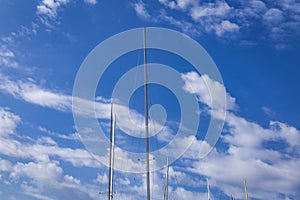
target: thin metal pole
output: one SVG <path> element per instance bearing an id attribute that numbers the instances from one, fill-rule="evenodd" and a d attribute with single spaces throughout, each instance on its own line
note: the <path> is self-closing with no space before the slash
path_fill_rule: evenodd
<path id="1" fill-rule="evenodd" d="M 246 180 L 244 180 L 244 185 L 246 196 L 246 200 L 248 200 L 248 192 Z"/>
<path id="2" fill-rule="evenodd" d="M 147 200 L 150 200 L 150 176 L 149 157 L 149 136 L 148 117 L 148 80 L 147 67 L 147 63 L 146 44 L 146 27 L 144 27 L 144 79 L 145 83 L 144 87 L 145 105 L 145 125 L 146 143 L 146 164 L 147 182 Z"/>
<path id="3" fill-rule="evenodd" d="M 116 117 L 113 113 L 113 104 L 111 104 L 111 120 L 110 125 L 111 123 L 110 132 L 110 153 L 109 170 L 109 183 L 108 200 L 112 200 L 113 198 L 113 182 L 114 164 L 114 141 L 115 131 L 116 121 Z"/>
<path id="4" fill-rule="evenodd" d="M 210 187 L 208 178 L 206 179 L 207 181 L 207 188 L 208 200 L 211 200 L 210 193 Z"/>
<path id="5" fill-rule="evenodd" d="M 168 191 L 169 177 L 169 162 L 167 157 L 167 167 L 166 180 L 165 191 L 164 200 L 168 200 Z"/>

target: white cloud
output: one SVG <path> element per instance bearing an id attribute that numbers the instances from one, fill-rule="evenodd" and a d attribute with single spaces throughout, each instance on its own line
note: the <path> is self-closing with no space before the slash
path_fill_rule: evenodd
<path id="1" fill-rule="evenodd" d="M 176 3 L 177 1 L 177 6 L 181 9 L 185 9 L 196 1 L 192 0 L 177 0 Z"/>
<path id="2" fill-rule="evenodd" d="M 177 189 L 173 191 L 174 195 L 180 197 L 182 199 L 207 199 L 207 194 L 205 193 L 196 192 L 187 190 L 186 189 L 182 187 L 177 187 L 179 188 L 175 188 Z"/>
<path id="3" fill-rule="evenodd" d="M 17 91 L 25 101 L 42 106 L 46 107 L 55 108 L 62 111 L 67 110 L 71 107 L 71 98 L 67 96 L 58 93 L 54 93 L 40 88 L 33 84 L 21 83 L 19 84 L 20 88 L 20 91 Z"/>
<path id="4" fill-rule="evenodd" d="M 219 38 L 223 38 L 233 40 L 237 39 L 245 41 L 250 44 L 256 43 L 260 40 L 268 39 L 272 41 L 275 47 L 282 48 L 286 47 L 290 37 L 297 36 L 299 32 L 300 18 L 300 3 L 295 0 L 269 1 L 256 0 L 242 1 L 235 3 L 220 0 L 208 2 L 207 1 L 185 0 L 157 0 L 161 4 L 161 8 L 152 11 L 150 8 L 143 7 L 144 12 L 151 16 L 150 20 L 156 23 L 163 22 L 167 22 L 180 28 L 181 30 L 190 34 L 199 34 L 203 33 L 214 34 Z M 255 28 L 260 27 L 261 31 L 260 37 L 253 41 L 253 38 L 249 38 L 249 32 L 257 29 Z"/>
<path id="5" fill-rule="evenodd" d="M 89 4 L 93 5 L 97 4 L 97 0 L 84 0 L 84 2 Z"/>
<path id="6" fill-rule="evenodd" d="M 18 63 L 16 62 L 14 58 L 15 58 L 15 54 L 5 46 L 1 45 L 0 48 L 0 66 L 5 67 L 17 68 L 18 67 Z"/>
<path id="7" fill-rule="evenodd" d="M 45 136 L 38 138 L 37 143 L 42 145 L 49 146 L 47 145 L 52 146 L 56 146 L 57 144 L 53 139 L 49 137 L 43 137 Z"/>
<path id="8" fill-rule="evenodd" d="M 69 0 L 42 0 L 38 6 L 37 7 L 37 14 L 49 16 L 47 17 L 52 18 L 56 18 L 57 16 L 57 11 L 59 8 L 60 7 L 69 3 Z"/>
<path id="9" fill-rule="evenodd" d="M 299 2 L 296 0 L 281 0 L 283 1 L 279 1 L 278 4 L 279 4 L 281 9 L 287 11 L 288 11 L 294 14 L 300 14 L 300 2 Z"/>
<path id="10" fill-rule="evenodd" d="M 5 76 L 0 73 L 0 91 L 7 93 L 14 96 L 15 97 L 20 98 L 28 102 L 42 106 L 52 108 L 63 111 L 68 111 L 71 107 L 71 97 L 57 93 L 54 93 L 50 91 L 43 89 L 39 87 L 33 82 L 29 80 L 27 81 L 19 81 L 15 82 L 11 81 L 8 77 Z"/>
<path id="11" fill-rule="evenodd" d="M 19 141 L 20 137 L 15 137 L 16 136 L 22 136 L 16 133 L 15 130 L 17 125 L 21 119 L 16 115 L 12 113 L 7 109 L 0 108 L 1 121 L 0 126 L 0 131 L 4 134 L 0 134 L 0 148 L 1 156 L 9 157 L 13 162 L 0 158 L 0 171 L 9 175 L 9 180 L 1 179 L 6 184 L 20 184 L 23 193 L 38 199 L 52 199 L 53 195 L 60 199 L 64 199 L 71 194 L 75 192 L 78 199 L 94 199 L 97 195 L 97 187 L 90 185 L 82 185 L 80 180 L 68 174 L 65 174 L 60 164 L 62 162 L 69 162 L 75 167 L 90 167 L 97 168 L 101 167 L 100 163 L 93 158 L 85 149 L 73 149 L 59 146 L 52 138 L 43 136 L 36 139 L 26 137 L 26 140 Z M 10 136 L 11 133 L 15 133 L 14 137 Z M 57 193 L 53 193 L 53 191 L 57 191 Z"/>
<path id="12" fill-rule="evenodd" d="M 196 1 L 192 0 L 173 0 L 175 1 L 171 0 L 159 0 L 160 3 L 172 9 L 184 10 L 191 5 L 196 3 Z"/>
<path id="13" fill-rule="evenodd" d="M 268 116 L 272 118 L 276 116 L 278 115 L 273 111 L 271 111 L 273 110 L 265 106 L 264 106 L 261 108 L 264 113 Z"/>
<path id="14" fill-rule="evenodd" d="M 265 128 L 255 122 L 251 122 L 244 118 L 228 110 L 226 118 L 226 133 L 222 138 L 221 142 L 226 146 L 228 145 L 228 149 L 219 151 L 217 147 L 205 158 L 201 160 L 197 159 L 202 148 L 206 148 L 202 141 L 198 140 L 194 140 L 188 151 L 182 156 L 184 164 L 194 166 L 189 169 L 191 172 L 206 176 L 211 178 L 214 186 L 220 189 L 230 196 L 232 193 L 235 197 L 242 198 L 244 191 L 240 189 L 244 179 L 247 179 L 250 192 L 250 196 L 256 198 L 267 199 L 271 198 L 276 199 L 285 199 L 280 196 L 278 191 L 282 191 L 283 196 L 298 196 L 297 188 L 300 184 L 299 180 L 294 177 L 300 177 L 300 172 L 296 169 L 299 164 L 300 146 L 300 131 L 293 127 L 281 122 L 271 121 L 269 128 Z M 188 92 L 197 94 L 200 102 L 201 102 L 211 107 L 212 104 L 205 82 L 211 82 L 215 91 L 219 91 L 225 90 L 224 85 L 213 81 L 206 75 L 199 76 L 197 73 L 188 73 L 181 76 L 185 82 L 184 89 Z M 226 93 L 227 107 L 233 109 L 237 107 L 235 100 L 229 93 Z M 224 105 L 224 100 L 222 102 L 216 102 L 215 105 Z M 184 172 L 182 176 L 190 176 Z"/>
<path id="15" fill-rule="evenodd" d="M 55 132 L 54 132 L 43 127 L 38 127 L 39 130 L 45 133 L 46 133 L 51 136 L 58 138 L 66 139 L 71 140 L 78 140 L 80 139 L 78 134 L 77 133 L 67 134 L 63 134 Z"/>
<path id="16" fill-rule="evenodd" d="M 69 175 L 65 175 L 64 178 L 65 181 L 70 184 L 78 184 L 76 185 L 80 184 L 80 180 L 75 178 L 74 177 Z"/>
<path id="17" fill-rule="evenodd" d="M 3 171 L 10 171 L 12 169 L 12 165 L 10 161 L 6 160 L 0 158 L 0 172 Z M 1 177 L 0 175 L 0 179 L 1 181 Z"/>
<path id="18" fill-rule="evenodd" d="M 64 6 L 72 2 L 69 0 L 40 0 L 39 4 L 37 6 L 37 15 L 42 23 L 51 28 L 52 26 L 53 28 L 53 22 L 54 24 L 58 22 L 58 11 Z M 97 2 L 97 0 L 84 0 L 84 2 L 91 5 L 95 5 Z"/>
<path id="19" fill-rule="evenodd" d="M 262 127 L 258 124 L 254 122 L 250 122 L 243 118 L 237 116 L 229 112 L 226 120 L 228 124 L 230 133 L 232 134 L 224 136 L 225 141 L 233 145 L 239 146 L 250 147 L 258 147 L 262 148 L 263 142 L 268 141 L 273 141 L 286 140 L 291 147 L 295 147 L 300 144 L 296 143 L 300 141 L 300 132 L 296 128 L 292 127 L 280 122 L 274 121 L 270 121 L 270 128 L 266 129 Z M 248 131 L 252 129 L 254 131 Z"/>
<path id="20" fill-rule="evenodd" d="M 105 172 L 104 174 L 97 174 L 97 176 L 96 180 L 94 180 L 95 183 L 106 184 L 108 183 L 108 176 Z"/>
<path id="21" fill-rule="evenodd" d="M 200 32 L 197 27 L 195 27 L 193 23 L 182 20 L 179 20 L 175 18 L 172 16 L 167 15 L 167 13 L 162 11 L 159 15 L 154 21 L 165 21 L 180 28 L 182 30 L 187 33 L 196 34 L 196 35 L 200 34 Z"/>
<path id="22" fill-rule="evenodd" d="M 15 57 L 14 53 L 11 51 L 7 49 L 3 46 L 1 46 L 0 51 L 0 56 L 2 57 L 6 57 L 11 58 Z"/>
<path id="23" fill-rule="evenodd" d="M 11 134 L 15 133 L 15 128 L 16 130 L 17 124 L 21 121 L 20 117 L 12 113 L 7 109 L 0 107 L 0 136 L 2 137 Z"/>
<path id="24" fill-rule="evenodd" d="M 30 143 L 22 143 L 18 141 L 11 138 L 1 138 L 0 142 L 0 146 L 1 154 L 12 157 L 23 159 L 31 159 L 35 161 L 42 162 L 48 162 L 53 157 L 58 158 L 66 162 L 70 162 L 73 166 L 78 167 L 99 167 L 100 163 L 92 157 L 90 153 L 84 149 L 79 149 L 81 148 L 76 149 L 59 147 L 51 138 L 39 137 L 34 144 Z"/>
<path id="25" fill-rule="evenodd" d="M 200 161 L 196 159 L 199 154 L 199 149 L 204 147 L 202 141 L 196 141 L 183 158 L 186 159 L 191 159 L 190 164 L 192 172 L 210 177 L 214 186 L 220 188 L 228 195 L 233 194 L 237 197 L 244 193 L 239 189 L 245 177 L 248 181 L 248 186 L 250 191 L 256 191 L 250 195 L 257 198 L 277 198 L 277 191 L 283 191 L 288 195 L 297 195 L 295 187 L 300 184 L 297 178 L 299 176 L 298 167 L 300 163 L 297 157 L 299 154 L 300 133 L 296 128 L 280 122 L 272 121 L 269 128 L 264 128 L 255 122 L 251 122 L 230 112 L 227 118 L 228 134 L 222 137 L 222 141 L 229 145 L 228 150 L 222 153 L 216 150 L 211 153 L 209 157 Z M 32 160 L 26 163 L 19 162 L 14 166 L 6 161 L 0 161 L 0 169 L 11 170 L 11 180 L 19 181 L 24 177 L 29 177 L 41 185 L 47 177 L 51 175 L 53 181 L 59 180 L 62 188 L 71 188 L 76 189 L 82 186 L 79 179 L 67 174 L 64 174 L 57 160 L 71 163 L 74 167 L 81 167 L 86 166 L 95 168 L 103 166 L 90 156 L 87 151 L 80 149 L 63 148 L 58 146 L 54 140 L 48 137 L 41 137 L 32 144 L 21 143 L 11 138 L 1 138 L 0 143 L 0 152 L 5 155 L 21 159 Z M 210 106 L 209 96 L 205 96 L 205 85 L 201 86 L 198 82 L 208 81 L 218 91 L 225 90 L 223 85 L 204 76 L 200 76 L 196 74 L 189 74 L 189 77 L 185 77 L 190 84 L 194 84 L 193 88 L 184 88 L 188 91 L 198 93 L 200 101 Z M 123 159 L 118 163 L 122 165 L 126 159 L 126 166 L 118 166 L 126 168 L 129 172 L 134 168 L 138 170 L 144 166 L 141 163 L 130 160 L 127 155 L 117 149 L 116 156 Z M 269 149 L 264 146 L 264 142 L 280 142 L 285 141 L 288 147 L 279 151 L 275 149 Z M 177 188 L 173 190 L 175 194 L 180 196 L 180 193 L 194 198 L 195 195 L 205 195 L 189 191 L 182 185 L 182 189 Z M 38 195 L 40 191 L 32 191 L 28 189 L 29 187 L 40 188 L 32 183 L 26 184 L 23 189 L 30 195 Z M 8 121 L 13 122 L 6 126 L 6 130 L 15 130 L 17 123 L 15 123 L 14 117 L 10 117 Z M 234 99 L 228 93 L 226 97 L 230 103 L 229 109 L 236 107 Z M 2 113 L 3 116 L 17 116 L 6 109 Z M 176 171 L 178 177 L 191 176 L 186 173 Z M 144 190 L 144 184 L 142 186 L 135 188 L 141 195 Z M 85 194 L 89 191 L 87 187 L 84 187 L 79 190 Z M 40 177 L 36 175 L 44 169 L 46 170 L 44 175 Z M 157 185 L 153 187 L 158 195 L 160 186 Z M 177 148 L 185 142 L 181 141 Z M 128 193 L 126 199 L 131 199 Z M 104 181 L 104 174 L 101 180 Z M 191 141 L 187 137 L 187 142 Z M 197 184 L 193 181 L 192 185 Z M 35 168 L 35 172 L 31 171 Z M 128 183 L 127 179 L 124 183 Z M 218 102 L 216 104 L 223 104 Z"/>
<path id="26" fill-rule="evenodd" d="M 178 0 L 174 1 L 166 0 L 158 0 L 166 9 L 161 9 L 154 11 L 147 8 L 143 2 L 136 3 L 133 7 L 141 18 L 149 20 L 155 22 L 167 22 L 180 28 L 181 30 L 190 34 L 200 34 L 203 32 L 209 33 L 214 32 L 219 37 L 229 38 L 239 33 L 240 26 L 238 23 L 231 21 L 233 13 L 233 8 L 228 5 L 225 1 L 217 1 L 214 3 L 201 3 L 197 1 L 193 0 Z M 169 11 L 169 9 L 178 11 L 183 12 L 189 17 L 186 18 L 179 18 L 175 15 Z"/>
<path id="27" fill-rule="evenodd" d="M 255 198 L 268 199 L 268 198 L 279 199 L 285 199 L 278 196 L 280 191 L 286 195 L 298 196 L 297 188 L 300 184 L 299 180 L 294 177 L 299 177 L 300 173 L 296 168 L 300 163 L 298 158 L 300 151 L 299 145 L 300 139 L 300 131 L 295 128 L 279 122 L 270 122 L 270 128 L 264 128 L 254 122 L 250 122 L 243 118 L 229 112 L 226 121 L 229 127 L 228 131 L 229 133 L 223 136 L 222 141 L 229 145 L 228 149 L 224 152 L 214 151 L 207 157 L 203 160 L 194 162 L 191 171 L 211 178 L 215 183 L 217 187 L 224 191 L 227 195 L 234 194 L 235 197 L 242 198 L 243 192 L 240 188 L 244 179 L 247 179 L 250 195 Z M 285 140 L 288 147 L 281 147 L 276 145 L 282 144 Z M 273 143 L 273 148 L 266 146 L 266 143 Z"/>
<path id="28" fill-rule="evenodd" d="M 245 23 L 245 25 L 249 25 L 249 22 L 254 19 L 259 20 L 263 14 L 267 11 L 267 7 L 265 3 L 263 1 L 259 0 L 252 0 L 248 1 L 241 1 L 242 8 L 236 9 L 234 10 L 237 12 L 237 16 L 242 23 Z"/>
<path id="29" fill-rule="evenodd" d="M 144 19 L 149 19 L 150 17 L 150 15 L 147 10 L 146 7 L 145 3 L 144 3 L 141 1 L 135 3 L 134 2 L 133 7 L 135 11 L 138 16 Z"/>
<path id="30" fill-rule="evenodd" d="M 249 5 L 253 11 L 258 11 L 256 12 L 262 13 L 267 9 L 266 5 L 263 1 L 259 0 L 251 0 L 247 2 L 249 3 Z"/>
<path id="31" fill-rule="evenodd" d="M 96 117 L 100 119 L 110 119 L 110 109 L 111 105 L 107 99 L 97 97 L 98 101 L 94 102 L 86 100 L 45 89 L 37 85 L 32 79 L 24 80 L 13 81 L 8 78 L 0 73 L 0 92 L 6 93 L 11 95 L 16 98 L 23 100 L 29 103 L 65 112 L 70 112 L 72 111 L 79 115 L 91 117 Z M 114 112 L 117 113 L 117 124 L 118 128 L 136 137 L 145 137 L 144 130 L 144 116 L 138 112 L 132 109 L 129 109 L 126 105 L 118 104 L 114 104 Z M 150 135 L 154 135 L 162 131 L 169 131 L 168 127 L 164 127 L 158 122 L 151 118 L 149 122 L 150 126 L 150 130 L 149 131 Z M 41 131 L 46 132 L 54 136 L 67 138 L 59 134 L 54 133 L 43 128 L 40 128 Z M 72 105 L 72 100 L 77 103 Z M 108 124 L 100 124 L 105 126 Z"/>
<path id="32" fill-rule="evenodd" d="M 283 12 L 280 10 L 276 8 L 272 8 L 270 9 L 263 15 L 263 19 L 265 23 L 269 26 L 277 25 L 281 23 L 283 20 Z"/>
<path id="33" fill-rule="evenodd" d="M 54 180 L 59 180 L 59 179 L 62 175 L 63 171 L 61 167 L 58 166 L 58 163 L 52 162 L 41 162 L 37 163 L 33 162 L 30 162 L 25 164 L 23 163 L 18 163 L 14 166 L 12 171 L 10 175 L 10 178 L 14 180 L 18 179 L 21 176 L 26 176 L 31 178 L 35 181 L 45 184 L 47 183 L 49 184 L 53 183 Z"/>
<path id="34" fill-rule="evenodd" d="M 195 94 L 198 96 L 200 102 L 205 104 L 211 108 L 218 109 L 236 110 L 235 98 L 231 97 L 229 93 L 226 93 L 226 91 L 224 85 L 216 81 L 211 79 L 207 74 L 205 74 L 201 76 L 199 75 L 195 72 L 189 72 L 187 73 L 182 75 L 182 78 L 185 84 L 183 88 L 186 91 L 190 93 Z"/>
<path id="35" fill-rule="evenodd" d="M 81 184 L 80 180 L 68 174 L 64 174 L 64 170 L 60 167 L 58 162 L 53 161 L 49 162 L 32 162 L 24 163 L 18 162 L 13 168 L 10 174 L 10 180 L 16 183 L 19 183 L 24 194 L 34 197 L 34 198 L 46 200 L 51 199 L 66 199 L 72 195 L 74 199 L 95 199 L 97 196 L 97 190 L 95 186 L 89 185 L 85 185 Z"/>
<path id="36" fill-rule="evenodd" d="M 191 8 L 190 12 L 190 16 L 196 21 L 201 20 L 201 18 L 206 17 L 212 16 L 221 17 L 226 17 L 230 11 L 231 8 L 230 7 L 225 1 L 217 1 L 216 4 L 208 4 L 201 6 L 195 6 Z"/>
<path id="37" fill-rule="evenodd" d="M 238 32 L 240 28 L 238 25 L 227 20 L 223 21 L 222 20 L 221 24 L 215 26 L 214 29 L 217 35 L 218 36 L 220 37 L 227 33 Z"/>
<path id="38" fill-rule="evenodd" d="M 296 148 L 300 147 L 300 131 L 293 127 L 281 122 L 275 121 L 271 121 L 270 123 L 270 127 L 271 125 L 273 131 L 276 133 L 275 138 L 276 139 L 283 139 L 289 144 L 291 148 L 298 147 Z"/>

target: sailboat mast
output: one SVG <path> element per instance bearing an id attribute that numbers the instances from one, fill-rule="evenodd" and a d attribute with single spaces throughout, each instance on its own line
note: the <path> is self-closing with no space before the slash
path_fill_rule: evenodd
<path id="1" fill-rule="evenodd" d="M 109 177 L 108 200 L 112 200 L 113 198 L 113 182 L 114 164 L 114 137 L 115 135 L 116 117 L 113 113 L 113 104 L 111 104 L 111 120 L 110 125 L 111 123 L 110 132 L 110 153 L 109 170 Z"/>
<path id="2" fill-rule="evenodd" d="M 246 180 L 244 180 L 244 187 L 246 195 L 246 200 L 248 200 L 248 192 Z"/>
<path id="3" fill-rule="evenodd" d="M 168 200 L 168 186 L 169 182 L 168 184 L 169 180 L 169 162 L 167 157 L 167 168 L 166 179 L 165 192 L 164 196 L 164 200 Z"/>
<path id="4" fill-rule="evenodd" d="M 150 200 L 150 176 L 149 157 L 149 136 L 148 117 L 148 80 L 147 67 L 147 63 L 146 44 L 146 27 L 144 27 L 144 83 L 145 81 L 144 87 L 144 91 L 145 109 L 145 125 L 146 143 L 146 165 L 147 183 L 147 200 Z"/>
<path id="5" fill-rule="evenodd" d="M 211 200 L 210 193 L 210 187 L 208 177 L 207 180 L 207 188 L 208 200 Z"/>

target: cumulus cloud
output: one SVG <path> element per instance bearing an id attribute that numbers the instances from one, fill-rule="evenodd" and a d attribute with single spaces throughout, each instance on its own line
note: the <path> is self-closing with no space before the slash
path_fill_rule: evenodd
<path id="1" fill-rule="evenodd" d="M 57 11 L 60 7 L 69 3 L 69 0 L 42 0 L 38 6 L 37 4 L 37 14 L 49 16 L 47 17 L 51 18 L 56 18 L 57 16 Z"/>
<path id="2" fill-rule="evenodd" d="M 205 159 L 198 160 L 198 153 L 204 143 L 196 139 L 187 152 L 186 152 L 181 160 L 186 165 L 190 165 L 189 169 L 172 169 L 171 171 L 179 177 L 184 177 L 188 180 L 194 179 L 189 172 L 196 173 L 210 178 L 213 187 L 218 188 L 224 192 L 229 196 L 232 195 L 236 198 L 244 198 L 244 192 L 242 188 L 243 180 L 247 180 L 251 197 L 261 199 L 286 199 L 287 197 L 294 198 L 299 195 L 298 189 L 300 184 L 297 177 L 300 175 L 298 170 L 300 147 L 299 143 L 300 139 L 300 131 L 293 127 L 281 122 L 271 121 L 269 127 L 265 128 L 256 123 L 229 112 L 226 122 L 228 127 L 227 133 L 222 138 L 220 142 L 229 148 L 220 150 L 217 146 Z"/>
<path id="3" fill-rule="evenodd" d="M 192 0 L 178 0 L 174 1 L 166 0 L 159 0 L 160 3 L 172 9 L 184 10 L 192 4 L 195 2 Z"/>
<path id="4" fill-rule="evenodd" d="M 182 78 L 185 84 L 184 85 L 183 89 L 188 92 L 193 94 L 197 94 L 198 97 L 200 102 L 205 104 L 211 108 L 216 109 L 234 110 L 236 109 L 235 98 L 233 98 L 228 92 L 227 94 L 223 84 L 211 79 L 207 74 L 205 74 L 201 76 L 195 72 L 189 72 L 187 73 L 182 75 Z"/>
<path id="5" fill-rule="evenodd" d="M 52 162 L 34 162 L 22 163 L 20 162 L 16 164 L 10 174 L 10 179 L 15 182 L 20 182 L 24 194 L 40 199 L 49 199 L 58 198 L 62 199 L 67 198 L 71 196 L 75 199 L 95 199 L 97 195 L 97 191 L 95 187 L 87 187 L 86 185 L 82 185 L 78 179 L 70 175 L 64 173 L 63 169 L 60 167 L 58 162 Z M 28 181 L 21 181 L 24 177 Z"/>
<path id="6" fill-rule="evenodd" d="M 267 149 L 265 146 L 257 147 L 250 147 L 246 145 L 247 141 L 246 139 L 243 145 L 239 144 L 238 146 L 228 141 L 229 147 L 225 152 L 214 151 L 206 158 L 200 161 L 196 160 L 191 162 L 192 167 L 189 169 L 191 172 L 210 177 L 213 183 L 213 187 L 219 188 L 229 196 L 232 195 L 237 198 L 243 198 L 244 194 L 242 189 L 243 180 L 247 179 L 250 196 L 254 198 L 264 199 L 268 198 L 279 199 L 285 199 L 286 196 L 294 197 L 298 196 L 299 181 L 296 177 L 300 176 L 297 167 L 299 164 L 298 156 L 292 156 L 278 150 Z M 273 141 L 268 139 L 269 136 L 266 136 L 257 141 L 260 143 L 264 140 Z M 256 129 L 247 130 L 249 133 L 258 132 L 262 130 Z M 244 132 L 239 132 L 238 135 L 247 134 Z M 272 128 L 270 128 L 264 132 L 269 132 Z M 276 131 L 271 134 L 275 135 L 278 134 Z M 289 137 L 295 137 L 292 133 Z M 187 178 L 192 180 L 192 177 Z M 253 135 L 254 138 L 257 135 Z M 297 134 L 299 135 L 299 130 Z"/>
<path id="7" fill-rule="evenodd" d="M 0 171 L 10 171 L 12 169 L 12 165 L 11 162 L 0 158 Z"/>
<path id="8" fill-rule="evenodd" d="M 192 172 L 201 174 L 211 178 L 217 187 L 222 189 L 228 195 L 232 194 L 236 197 L 240 198 L 244 195 L 242 190 L 239 190 L 242 184 L 243 179 L 247 179 L 250 192 L 250 196 L 263 199 L 269 198 L 278 199 L 284 199 L 284 196 L 298 196 L 299 194 L 297 189 L 300 184 L 299 180 L 294 177 L 299 177 L 299 172 L 296 167 L 300 164 L 298 158 L 300 151 L 299 145 L 300 139 L 300 131 L 295 128 L 280 122 L 270 121 L 270 128 L 264 128 L 255 122 L 251 122 L 230 112 L 227 115 L 226 121 L 228 128 L 228 133 L 222 137 L 222 142 L 229 146 L 225 152 L 221 151 L 213 151 L 209 156 L 202 160 L 193 162 L 193 167 L 189 168 Z M 285 142 L 287 144 L 282 146 Z"/>
<path id="9" fill-rule="evenodd" d="M 289 42 L 289 38 L 299 34 L 300 14 L 300 3 L 295 0 L 286 0 L 277 2 L 257 0 L 241 1 L 233 4 L 232 2 L 218 0 L 210 2 L 191 0 L 157 0 L 161 5 L 160 9 L 152 10 L 146 7 L 143 7 L 143 12 L 147 13 L 147 19 L 157 23 L 162 22 L 167 22 L 178 27 L 189 34 L 199 34 L 204 33 L 213 34 L 219 38 L 223 38 L 232 40 L 237 39 L 243 39 L 243 41 L 257 42 L 257 40 L 266 40 L 267 38 L 273 42 L 275 47 L 284 47 L 284 44 Z M 249 37 L 249 34 L 258 27 L 260 27 L 261 31 L 261 38 L 255 38 L 255 41 Z"/>
<path id="10" fill-rule="evenodd" d="M 247 179 L 250 192 L 251 197 L 265 199 L 269 198 L 278 199 L 283 199 L 288 196 L 294 197 L 299 195 L 298 189 L 300 184 L 299 180 L 294 177 L 299 177 L 299 172 L 296 166 L 299 165 L 300 143 L 300 131 L 294 127 L 282 122 L 274 121 L 270 121 L 269 127 L 265 128 L 256 122 L 252 122 L 236 114 L 234 108 L 237 107 L 235 100 L 229 93 L 226 93 L 226 101 L 215 102 L 216 105 L 222 105 L 226 102 L 227 108 L 225 132 L 220 141 L 226 148 L 221 150 L 214 148 L 212 152 L 205 158 L 199 161 L 199 154 L 203 148 L 211 148 L 210 145 L 200 140 L 195 139 L 187 152 L 183 155 L 182 160 L 185 164 L 189 163 L 192 167 L 188 168 L 190 172 L 196 173 L 210 178 L 214 186 L 225 192 L 228 196 L 233 195 L 241 199 L 244 194 L 240 188 L 244 179 Z M 212 80 L 206 75 L 199 76 L 197 73 L 188 73 L 181 76 L 185 82 L 184 90 L 197 94 L 200 102 L 211 107 L 212 101 L 206 86 L 206 84 L 211 84 L 216 92 L 225 92 L 225 86 Z M 189 176 L 187 172 L 181 172 L 181 176 Z M 215 100 L 220 101 L 220 97 Z M 186 179 L 194 179 L 190 177 Z"/>
<path id="11" fill-rule="evenodd" d="M 213 16 L 218 17 L 225 17 L 229 13 L 231 8 L 230 7 L 225 1 L 217 1 L 216 4 L 207 4 L 202 6 L 198 5 L 191 8 L 190 13 L 191 17 L 196 21 L 201 20 L 201 18 Z"/>
<path id="12" fill-rule="evenodd" d="M 266 24 L 271 26 L 274 25 L 281 23 L 283 19 L 283 12 L 280 10 L 276 8 L 272 8 L 270 9 L 263 15 L 263 19 Z"/>
<path id="13" fill-rule="evenodd" d="M 60 164 L 62 162 L 69 162 L 75 167 L 98 167 L 102 166 L 84 149 L 73 149 L 65 147 L 59 147 L 57 143 L 51 138 L 42 136 L 35 139 L 27 137 L 20 139 L 22 138 L 20 134 L 16 132 L 16 127 L 21 120 L 20 117 L 5 108 L 0 108 L 0 147 L 1 157 L 12 158 L 12 162 L 0 157 L 0 162 L 1 182 L 11 185 L 18 184 L 21 188 L 21 193 L 39 199 L 52 199 L 54 194 L 58 198 L 67 198 L 68 194 L 77 193 L 76 198 L 93 199 L 96 197 L 97 191 L 96 187 L 82 185 L 78 179 L 68 174 L 65 174 Z M 57 191 L 57 193 L 52 193 L 53 191 Z M 4 172 L 4 177 L 1 176 Z"/>
<path id="14" fill-rule="evenodd" d="M 221 36 L 227 33 L 230 33 L 239 31 L 240 27 L 238 25 L 227 20 L 223 21 L 222 20 L 221 24 L 218 25 L 214 28 L 217 35 L 217 36 Z"/>

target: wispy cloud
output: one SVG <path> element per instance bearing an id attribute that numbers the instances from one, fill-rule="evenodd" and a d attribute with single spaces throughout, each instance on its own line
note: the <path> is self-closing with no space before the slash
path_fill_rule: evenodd
<path id="1" fill-rule="evenodd" d="M 56 18 L 57 16 L 57 11 L 60 7 L 69 3 L 69 0 L 42 0 L 38 6 L 37 4 L 37 14 L 41 15 L 45 15 L 49 17 L 50 18 Z"/>
<path id="2" fill-rule="evenodd" d="M 49 135 L 53 137 L 65 139 L 72 140 L 78 140 L 80 139 L 78 134 L 77 133 L 67 134 L 63 134 L 55 132 L 52 131 L 47 129 L 44 127 L 38 127 L 39 130 L 43 132 L 48 134 Z"/>
<path id="3" fill-rule="evenodd" d="M 150 14 L 148 12 L 146 8 L 146 4 L 144 2 L 140 1 L 136 2 L 132 4 L 135 11 L 138 16 L 144 19 L 148 19 L 150 18 Z"/>
<path id="4" fill-rule="evenodd" d="M 101 97 L 97 97 L 98 101 L 91 101 L 54 91 L 41 87 L 32 79 L 12 81 L 9 77 L 0 73 L 0 92 L 13 96 L 14 98 L 22 100 L 28 103 L 64 112 L 73 112 L 79 115 L 91 117 L 96 117 L 100 119 L 110 119 L 110 108 L 111 106 L 110 101 Z M 135 137 L 145 137 L 144 130 L 144 115 L 133 109 L 131 109 L 121 103 L 115 103 L 114 108 L 115 112 L 118 113 L 117 122 L 118 127 L 123 131 Z M 161 131 L 162 132 L 170 132 L 169 128 L 162 125 L 153 119 L 150 119 L 150 135 L 154 135 Z M 43 128 L 42 131 L 62 137 L 61 135 L 50 132 Z M 73 100 L 76 104 L 71 104 Z"/>
<path id="5" fill-rule="evenodd" d="M 11 112 L 7 109 L 5 108 L 1 108 L 0 106 L 0 122 L 1 120 L 0 127 L 0 136 L 2 136 L 2 137 L 6 135 L 13 134 L 15 131 L 17 125 L 20 121 L 20 117 L 17 115 Z"/>
<path id="6" fill-rule="evenodd" d="M 59 23 L 58 16 L 59 11 L 64 7 L 69 4 L 73 2 L 69 0 L 40 0 L 40 1 L 36 8 L 37 10 L 36 12 L 39 19 L 42 23 L 50 28 L 51 28 L 57 24 Z M 91 5 L 95 5 L 97 2 L 97 0 L 84 0 L 84 2 Z"/>
<path id="7" fill-rule="evenodd" d="M 15 54 L 4 45 L 1 45 L 0 48 L 0 66 L 2 66 L 4 68 L 8 67 L 13 68 L 18 68 L 19 65 L 18 64 L 15 60 Z"/>
<path id="8" fill-rule="evenodd" d="M 58 9 L 59 9 L 69 3 L 69 0 L 42 0 L 37 6 L 37 15 L 42 23 L 49 27 L 53 27 L 53 23 L 58 23 L 57 17 L 58 15 Z"/>
<path id="9" fill-rule="evenodd" d="M 71 97 L 62 94 L 56 93 L 54 93 L 48 90 L 43 89 L 39 87 L 30 79 L 26 81 L 22 81 L 20 80 L 15 82 L 11 80 L 7 76 L 0 74 L 0 80 L 1 84 L 0 87 L 0 91 L 11 95 L 15 97 L 26 101 L 27 102 L 33 103 L 42 106 L 52 108 L 59 110 L 65 111 L 71 108 Z"/>
<path id="10" fill-rule="evenodd" d="M 89 4 L 93 5 L 97 4 L 97 0 L 84 0 L 84 2 Z"/>
<path id="11" fill-rule="evenodd" d="M 268 117 L 273 118 L 277 116 L 277 114 L 273 111 L 271 111 L 273 110 L 265 106 L 264 106 L 261 108 L 262 110 Z"/>

